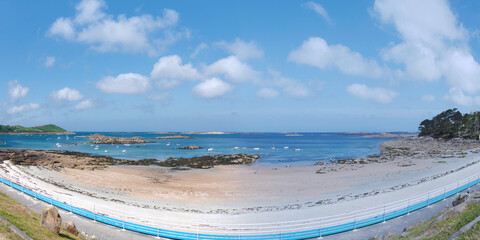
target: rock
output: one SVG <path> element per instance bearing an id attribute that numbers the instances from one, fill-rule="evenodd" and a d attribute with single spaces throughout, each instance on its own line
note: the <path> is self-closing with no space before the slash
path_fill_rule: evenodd
<path id="1" fill-rule="evenodd" d="M 458 197 L 452 202 L 452 206 L 454 206 L 454 207 L 464 202 L 465 202 L 466 198 L 467 198 L 468 194 L 464 193 L 460 193 Z"/>
<path id="2" fill-rule="evenodd" d="M 70 221 L 66 221 L 63 226 L 66 231 L 71 233 L 75 235 L 76 236 L 78 236 L 79 232 L 76 227 L 74 223 L 73 222 L 69 220 Z"/>
<path id="3" fill-rule="evenodd" d="M 98 240 L 98 238 L 93 235 L 88 235 L 88 234 L 84 232 L 80 232 L 78 236 L 79 239 L 82 240 Z"/>
<path id="4" fill-rule="evenodd" d="M 200 149 L 204 147 L 200 147 L 195 145 L 188 145 L 186 146 L 178 148 L 181 149 L 187 149 L 191 150 L 196 149 Z"/>
<path id="5" fill-rule="evenodd" d="M 155 139 L 193 139 L 194 137 L 185 136 L 181 135 L 175 135 L 171 136 L 163 136 L 152 138 Z"/>
<path id="6" fill-rule="evenodd" d="M 90 142 L 84 143 L 82 144 L 132 144 L 149 143 L 153 143 L 154 142 L 145 140 L 141 137 L 133 137 L 129 138 L 119 137 L 107 136 L 100 134 L 96 133 L 98 134 L 94 134 L 85 136 L 77 136 L 80 137 L 88 137 L 90 141 L 91 140 L 95 141 L 94 142 Z"/>
<path id="7" fill-rule="evenodd" d="M 62 222 L 61 216 L 59 214 L 57 208 L 53 207 L 49 207 L 48 209 L 47 207 L 43 209 L 41 217 L 41 225 L 46 228 L 50 231 L 56 234 L 59 234 Z"/>

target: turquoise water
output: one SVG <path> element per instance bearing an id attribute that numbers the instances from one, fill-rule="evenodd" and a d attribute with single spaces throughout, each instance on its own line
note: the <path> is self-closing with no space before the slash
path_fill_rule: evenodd
<path id="1" fill-rule="evenodd" d="M 334 159 L 361 157 L 379 153 L 380 143 L 391 139 L 385 138 L 367 138 L 363 136 L 338 133 L 300 133 L 301 136 L 288 136 L 284 133 L 244 133 L 213 135 L 195 134 L 189 135 L 195 139 L 154 139 L 155 143 L 124 145 L 94 145 L 76 144 L 89 142 L 88 138 L 78 138 L 74 136 L 94 134 L 90 132 L 79 132 L 75 135 L 64 136 L 46 135 L 0 135 L 0 142 L 6 142 L 6 145 L 0 145 L 0 148 L 50 150 L 64 150 L 75 151 L 126 159 L 138 159 L 151 158 L 162 160 L 172 157 L 187 157 L 200 156 L 208 154 L 223 154 L 244 153 L 262 155 L 258 165 L 263 166 L 306 166 L 313 165 L 319 161 L 327 161 Z M 141 132 L 130 133 L 124 132 L 102 132 L 101 134 L 109 136 L 126 137 L 139 136 L 149 138 L 166 135 Z M 196 150 L 183 150 L 178 148 L 186 145 L 196 145 L 204 148 Z"/>

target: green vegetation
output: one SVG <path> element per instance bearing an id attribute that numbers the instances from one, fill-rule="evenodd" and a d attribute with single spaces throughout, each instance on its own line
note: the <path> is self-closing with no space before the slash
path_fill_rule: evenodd
<path id="1" fill-rule="evenodd" d="M 420 123 L 419 130 L 420 131 L 419 136 L 430 136 L 434 138 L 450 139 L 454 138 L 475 139 L 479 140 L 480 118 L 480 113 L 475 111 L 470 114 L 463 114 L 455 108 L 453 109 L 449 109 L 437 115 L 431 119 L 426 119 Z"/>
<path id="2" fill-rule="evenodd" d="M 47 124 L 49 125 L 45 125 L 33 127 L 25 127 L 17 125 L 12 126 L 8 125 L 0 125 L 0 132 L 7 133 L 39 133 L 46 132 L 44 133 L 53 132 L 66 132 L 66 130 L 57 126 L 52 124 Z"/>
<path id="3" fill-rule="evenodd" d="M 457 210 L 449 209 L 424 222 L 407 229 L 402 236 L 392 235 L 387 236 L 382 239 L 389 240 L 407 240 L 414 239 L 437 240 L 447 239 L 466 225 L 480 215 L 480 201 L 475 203 L 466 205 L 464 209 Z M 478 222 L 468 231 L 460 235 L 458 239 L 480 239 L 480 225 Z"/>
<path id="4" fill-rule="evenodd" d="M 1 221 L 0 222 L 0 239 L 20 240 L 22 240 L 24 239 L 10 229 L 10 227 L 5 223 Z"/>
<path id="5" fill-rule="evenodd" d="M 8 221 L 24 232 L 33 239 L 37 240 L 57 240 L 74 239 L 78 238 L 62 229 L 59 235 L 56 235 L 40 225 L 40 221 L 41 215 L 28 209 L 19 203 L 5 195 L 4 193 L 0 193 L 0 215 Z"/>

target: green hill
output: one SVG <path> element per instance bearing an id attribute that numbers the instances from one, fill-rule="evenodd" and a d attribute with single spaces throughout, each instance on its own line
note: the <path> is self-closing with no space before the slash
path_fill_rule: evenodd
<path id="1" fill-rule="evenodd" d="M 57 126 L 52 124 L 47 124 L 49 125 L 45 125 L 33 127 L 25 127 L 18 125 L 10 126 L 12 125 L 0 125 L 0 132 L 5 133 L 14 133 L 39 132 L 37 133 L 46 132 L 44 133 L 51 132 L 67 132 L 66 130 Z"/>

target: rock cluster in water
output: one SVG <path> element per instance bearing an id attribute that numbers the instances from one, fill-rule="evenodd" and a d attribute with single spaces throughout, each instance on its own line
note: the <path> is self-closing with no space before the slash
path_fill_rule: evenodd
<path id="1" fill-rule="evenodd" d="M 95 142 L 88 142 L 83 144 L 132 144 L 149 143 L 153 143 L 155 142 L 145 140 L 144 138 L 140 137 L 135 137 L 127 138 L 119 137 L 107 136 L 100 134 L 91 134 L 93 135 L 81 136 L 77 136 L 80 137 L 86 137 Z"/>
<path id="2" fill-rule="evenodd" d="M 179 135 L 174 135 L 172 136 L 162 136 L 151 138 L 154 139 L 193 139 L 194 137 Z"/>
<path id="3" fill-rule="evenodd" d="M 186 146 L 178 148 L 181 149 L 185 149 L 190 150 L 201 149 L 204 147 L 200 147 L 195 145 L 188 145 Z"/>

